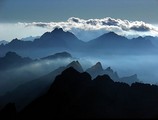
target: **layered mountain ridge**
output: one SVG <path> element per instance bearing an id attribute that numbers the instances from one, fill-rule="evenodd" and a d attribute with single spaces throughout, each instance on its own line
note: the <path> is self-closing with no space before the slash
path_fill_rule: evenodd
<path id="1" fill-rule="evenodd" d="M 75 35 L 70 32 L 66 32 L 61 28 L 56 28 L 51 32 L 47 32 L 43 34 L 40 38 L 37 38 L 33 41 L 24 41 L 16 39 L 13 40 L 7 44 L 3 45 L 0 45 L 0 49 L 4 55 L 7 51 L 14 51 L 18 53 L 23 56 L 34 56 L 36 55 L 41 57 L 51 52 L 52 51 L 65 51 L 67 50 L 71 52 L 77 52 L 94 53 L 97 51 L 104 52 L 102 51 L 107 51 L 107 53 L 111 52 L 116 53 L 126 53 L 125 50 L 128 50 L 129 53 L 138 53 L 145 52 L 150 50 L 154 50 L 156 49 L 153 43 L 147 37 L 145 38 L 140 37 L 136 38 L 134 38 L 130 40 L 122 36 L 120 36 L 113 32 L 106 33 L 95 39 L 91 40 L 88 42 L 84 42 L 78 39 Z"/>
<path id="2" fill-rule="evenodd" d="M 78 71 L 79 72 L 84 72 L 84 71 L 81 64 L 80 65 L 79 61 L 73 61 L 68 64 L 68 65 L 60 67 L 47 74 L 36 79 L 33 79 L 27 82 L 20 85 L 11 91 L 7 93 L 0 97 L 0 105 L 4 105 L 10 102 L 12 102 L 16 103 L 16 106 L 18 111 L 20 110 L 30 102 L 36 98 L 43 94 L 47 91 L 49 87 L 53 82 L 56 76 L 62 73 L 62 71 L 66 70 L 67 68 L 71 67 Z M 93 80 L 95 78 L 99 75 L 108 75 L 108 76 L 115 81 L 124 82 L 130 84 L 134 83 L 135 82 L 139 82 L 139 78 L 138 80 L 137 76 L 132 76 L 121 78 L 116 74 L 118 73 L 114 71 L 109 67 L 105 69 L 103 69 L 102 64 L 99 62 L 96 63 L 96 64 L 86 70 L 85 71 L 91 75 Z M 70 54 L 66 52 L 60 52 L 62 53 L 57 53 L 53 55 L 46 57 L 40 59 L 42 60 L 37 61 L 36 59 L 36 62 L 42 62 L 46 60 L 56 60 L 60 58 L 61 59 L 65 60 L 65 58 L 72 58 L 71 54 Z M 11 54 L 18 56 L 16 53 L 12 52 L 10 53 L 10 52 L 6 55 Z M 14 79 L 13 82 L 16 82 Z M 19 83 L 21 82 L 23 81 L 19 81 Z M 23 80 L 25 79 L 23 78 L 22 78 Z M 30 73 L 29 75 L 31 75 Z M 16 78 L 18 78 L 17 76 Z M 28 77 L 27 79 L 29 79 Z"/>
<path id="3" fill-rule="evenodd" d="M 154 85 L 145 84 L 139 83 L 134 83 L 130 86 L 124 83 L 115 82 L 107 75 L 99 76 L 92 80 L 89 74 L 85 72 L 81 73 L 75 70 L 74 68 L 70 67 L 65 70 L 59 75 L 56 77 L 54 82 L 49 89 L 47 93 L 40 97 L 35 100 L 23 109 L 21 112 L 17 113 L 16 112 L 13 104 L 8 104 L 6 109 L 5 107 L 1 112 L 1 117 L 4 117 L 9 112 L 12 116 L 12 120 L 16 115 L 18 119 L 24 119 L 22 120 L 29 119 L 54 119 L 71 118 L 84 119 L 86 118 L 91 119 L 119 118 L 157 118 L 157 114 L 158 108 L 157 104 L 158 94 L 158 87 Z M 147 94 L 143 94 L 145 90 Z M 7 109 L 12 108 L 10 111 Z"/>

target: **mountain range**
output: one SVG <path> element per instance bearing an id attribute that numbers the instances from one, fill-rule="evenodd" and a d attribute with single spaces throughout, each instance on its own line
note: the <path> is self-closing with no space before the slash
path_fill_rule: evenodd
<path id="1" fill-rule="evenodd" d="M 7 52 L 5 56 L 1 57 L 0 58 L 0 95 L 1 95 L 16 88 L 17 86 L 26 82 L 28 82 L 34 79 L 36 79 L 47 74 L 57 68 L 63 65 L 65 65 L 71 61 L 72 57 L 69 53 L 65 52 L 56 53 L 56 54 L 45 57 L 38 59 L 32 59 L 28 57 L 22 57 L 16 53 L 14 52 Z"/>
<path id="2" fill-rule="evenodd" d="M 132 83 L 136 82 L 140 82 L 136 75 L 134 75 L 127 77 L 120 78 L 117 73 L 118 72 L 115 72 L 109 67 L 105 69 L 103 69 L 102 64 L 99 62 L 98 62 L 94 65 L 86 70 L 83 69 L 81 64 L 77 61 L 73 61 L 68 64 L 69 65 L 63 66 L 62 66 L 50 72 L 45 70 L 45 74 L 42 76 L 37 75 L 36 80 L 33 76 L 32 78 L 33 75 L 25 73 L 26 71 L 25 69 L 24 72 L 21 72 L 22 75 L 23 76 L 19 78 L 16 72 L 15 71 L 14 75 L 16 79 L 11 79 L 11 77 L 7 83 L 9 87 L 10 88 L 5 90 L 6 91 L 8 90 L 8 92 L 3 95 L 0 96 L 0 104 L 1 106 L 6 104 L 10 102 L 14 102 L 18 111 L 20 110 L 36 98 L 46 93 L 50 86 L 53 82 L 56 76 L 62 73 L 62 71 L 66 70 L 67 68 L 72 67 L 79 72 L 83 72 L 85 71 L 91 75 L 92 77 L 92 79 L 94 79 L 99 75 L 109 75 L 111 79 L 115 80 L 113 81 L 123 82 L 131 85 Z M 72 58 L 72 55 L 66 52 L 60 52 L 62 53 L 57 53 L 53 55 L 51 55 L 47 57 L 42 58 L 38 60 L 33 60 L 30 62 L 23 64 L 24 65 L 29 66 L 29 64 L 34 64 L 38 63 L 38 64 L 44 61 L 48 61 L 54 60 L 63 59 L 63 61 L 67 58 Z M 10 53 L 10 59 L 16 57 L 22 61 L 26 62 L 25 58 L 20 57 L 20 56 L 13 52 L 8 52 L 4 58 L 2 59 L 8 58 Z M 10 65 L 8 62 L 8 68 L 9 70 L 12 66 L 12 62 L 10 62 Z M 19 63 L 17 59 L 17 67 L 21 66 L 22 67 L 20 61 Z M 36 74 L 37 69 L 31 74 Z M 13 83 L 17 83 L 17 79 L 19 84 L 11 84 L 13 81 Z M 27 81 L 25 81 L 24 76 L 28 76 L 26 78 Z M 5 92 L 4 91 L 3 87 L 0 88 L 3 89 L 1 92 Z M 8 88 L 6 84 L 4 88 Z M 0 81 L 1 85 L 2 85 L 2 82 L 4 81 Z M 27 58 L 30 60 L 32 59 Z M 22 79 L 21 81 L 20 78 Z M 12 87 L 12 91 L 11 89 Z"/>
<path id="3" fill-rule="evenodd" d="M 155 44 L 152 43 L 154 38 L 150 38 L 150 40 L 148 39 L 149 37 L 144 37 L 146 38 L 141 37 L 130 39 L 125 38 L 127 37 L 120 36 L 113 32 L 106 33 L 95 39 L 91 40 L 88 42 L 84 42 L 78 39 L 75 35 L 70 32 L 66 32 L 61 28 L 56 28 L 51 32 L 47 32 L 45 33 L 39 38 L 34 39 L 34 41 L 24 41 L 16 39 L 13 40 L 7 44 L 3 45 L 0 45 L 1 56 L 2 55 L 6 54 L 6 52 L 10 51 L 14 51 L 23 56 L 35 57 L 35 56 L 39 57 L 43 57 L 45 54 L 49 54 L 53 51 L 68 51 L 73 52 L 92 53 L 98 53 L 96 52 L 109 53 L 129 53 L 145 53 L 151 51 L 157 50 Z"/>
<path id="4" fill-rule="evenodd" d="M 145 84 L 140 81 L 137 74 L 135 74 L 128 76 L 120 77 L 118 73 L 112 69 L 113 67 L 111 60 L 116 62 L 115 57 L 118 61 L 115 65 L 116 67 L 119 63 L 122 68 L 116 69 L 119 70 L 124 69 L 123 73 L 127 73 L 129 64 L 133 61 L 139 62 L 142 64 L 131 64 L 134 68 L 143 67 L 144 63 L 142 62 L 144 58 L 149 60 L 151 54 L 157 54 L 158 50 L 158 46 L 157 37 L 153 37 L 149 36 L 130 39 L 112 32 L 106 33 L 92 40 L 85 42 L 79 39 L 72 33 L 67 31 L 67 32 L 60 28 L 56 28 L 51 32 L 46 32 L 40 37 L 30 41 L 15 39 L 8 43 L 4 44 L 0 44 L 0 119 L 4 117 L 7 119 L 38 119 L 73 118 L 96 118 L 94 119 L 109 118 L 157 118 L 158 104 L 157 106 L 158 96 L 158 87 L 155 85 Z M 153 67 L 149 64 L 148 69 Z M 103 65 L 108 67 L 104 70 Z M 94 61 L 88 59 L 92 59 L 94 57 Z M 102 62 L 95 62 L 100 61 Z"/>
<path id="5" fill-rule="evenodd" d="M 30 63 L 34 61 L 29 58 L 25 58 L 27 57 L 23 58 L 15 53 L 16 52 L 7 52 L 5 56 L 4 57 L 0 57 L 0 71 L 3 71 L 7 69 L 19 67 Z"/>
<path id="6" fill-rule="evenodd" d="M 28 57 L 22 57 L 15 52 L 9 52 L 11 51 L 7 52 L 5 56 L 4 57 L 0 57 L 0 71 L 4 71 L 8 69 L 12 69 L 24 66 L 32 63 L 45 61 L 48 60 L 46 61 L 51 60 L 49 61 L 53 60 L 60 59 L 72 58 L 71 54 L 70 54 L 67 52 L 63 52 L 57 53 L 53 55 L 49 55 L 49 56 L 38 59 L 36 59 L 34 60 Z"/>
<path id="7" fill-rule="evenodd" d="M 15 104 L 11 103 L 8 104 L 1 110 L 0 115 L 1 118 L 23 120 L 34 119 L 66 119 L 66 118 L 73 119 L 95 119 L 116 118 L 157 118 L 158 108 L 157 102 L 158 98 L 158 88 L 156 85 L 152 85 L 140 83 L 134 83 L 130 86 L 127 84 L 118 82 L 114 82 L 108 75 L 99 76 L 92 80 L 90 75 L 88 73 L 84 72 L 81 73 L 74 69 L 75 68 L 70 67 L 65 70 L 59 75 L 55 79 L 53 83 L 45 94 L 39 97 L 32 102 L 19 112 L 16 113 Z"/>

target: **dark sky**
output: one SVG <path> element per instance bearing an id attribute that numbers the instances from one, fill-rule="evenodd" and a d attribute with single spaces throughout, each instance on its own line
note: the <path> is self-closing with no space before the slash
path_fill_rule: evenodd
<path id="1" fill-rule="evenodd" d="M 131 20 L 140 20 L 151 23 L 158 23 L 158 0 L 0 0 L 0 22 L 31 22 L 42 22 L 61 21 L 65 21 L 72 16 L 81 18 L 85 19 L 94 18 L 101 18 L 108 17 L 124 19 Z"/>

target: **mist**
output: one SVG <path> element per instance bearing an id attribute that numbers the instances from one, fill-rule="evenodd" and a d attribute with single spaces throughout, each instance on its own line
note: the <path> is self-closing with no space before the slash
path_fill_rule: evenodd
<path id="1" fill-rule="evenodd" d="M 11 91 L 20 85 L 30 81 L 41 77 L 47 74 L 60 67 L 65 66 L 70 63 L 70 62 L 74 60 L 70 58 L 66 58 L 64 59 L 45 60 L 39 61 L 17 68 L 11 68 L 8 70 L 0 72 L 0 96 L 6 93 L 7 92 Z"/>
<path id="2" fill-rule="evenodd" d="M 106 67 L 111 67 L 112 69 L 118 73 L 119 77 L 129 76 L 135 74 L 137 74 L 140 81 L 144 83 L 157 84 L 158 82 L 158 73 L 157 75 L 158 69 L 158 63 L 157 58 L 158 60 L 158 55 L 105 55 L 103 56 L 93 56 L 83 57 L 83 58 L 79 60 L 84 67 L 84 69 L 86 69 L 90 67 L 92 65 L 96 64 L 96 62 L 100 61 L 102 64 L 104 69 L 108 68 Z"/>
<path id="3" fill-rule="evenodd" d="M 18 68 L 11 68 L 8 70 L 0 72 L 0 79 L 1 77 L 0 84 L 0 95 L 2 95 L 6 93 L 7 92 L 11 91 L 20 85 L 30 81 L 41 77 L 51 72 L 60 67 L 66 66 L 71 62 L 75 60 L 78 60 L 82 66 L 85 71 L 87 69 L 98 62 L 100 62 L 105 70 L 107 67 L 111 67 L 112 69 L 118 73 L 119 77 L 131 76 L 132 75 L 137 74 L 139 80 L 144 83 L 157 84 L 158 82 L 158 73 L 157 75 L 158 67 L 158 63 L 157 58 L 158 60 L 158 55 L 153 54 L 153 55 L 146 54 L 142 55 L 126 55 L 128 54 L 121 55 L 117 55 L 113 54 L 109 55 L 105 54 L 90 54 L 84 53 L 84 54 L 77 52 L 70 52 L 74 58 L 61 59 L 49 60 L 38 60 L 28 65 L 23 66 Z"/>

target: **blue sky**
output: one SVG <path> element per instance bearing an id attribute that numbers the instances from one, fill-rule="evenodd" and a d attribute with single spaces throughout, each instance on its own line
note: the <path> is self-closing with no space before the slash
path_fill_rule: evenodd
<path id="1" fill-rule="evenodd" d="M 43 34 L 44 32 L 54 30 L 51 28 L 46 27 L 44 28 L 40 28 L 36 26 L 31 26 L 27 27 L 26 28 L 25 23 L 40 22 L 50 23 L 51 22 L 67 22 L 68 18 L 74 17 L 86 20 L 91 19 L 96 19 L 96 18 L 100 19 L 110 17 L 116 19 L 126 20 L 133 21 L 144 21 L 145 23 L 149 23 L 154 25 L 158 25 L 158 17 L 157 13 L 158 9 L 158 0 L 0 0 L 0 40 L 6 40 L 10 41 L 15 38 L 21 38 L 31 36 L 38 36 Z M 103 34 L 104 31 L 99 30 L 99 32 L 93 31 L 93 35 L 91 35 L 96 37 L 94 34 L 98 32 L 99 34 L 97 35 Z M 157 30 L 156 33 L 154 30 L 153 35 L 157 34 Z M 143 24 L 139 24 L 141 28 L 144 23 Z M 136 32 L 136 35 L 139 35 L 139 32 Z M 19 22 L 23 23 L 21 24 L 17 23 Z M 82 34 L 80 33 L 75 33 L 78 34 Z"/>
<path id="2" fill-rule="evenodd" d="M 78 17 L 83 19 L 98 18 L 110 17 L 123 19 L 134 20 L 140 20 L 151 23 L 155 23 L 158 22 L 158 17 L 157 13 L 158 9 L 158 0 L 1 0 L 0 3 L 0 22 L 38 22 L 43 22 L 60 21 L 64 21 L 73 16 L 74 17 Z"/>

